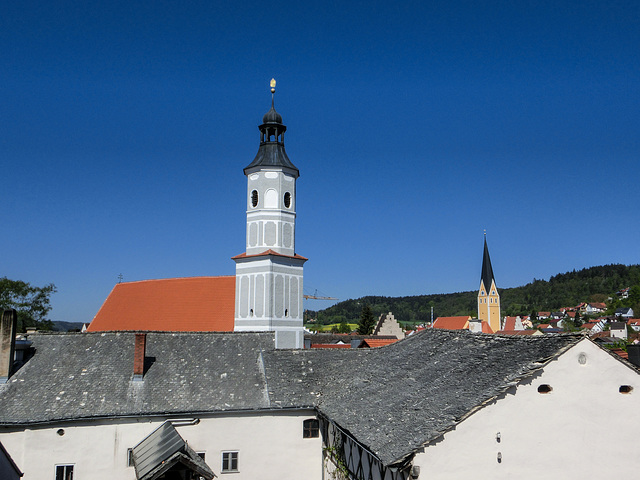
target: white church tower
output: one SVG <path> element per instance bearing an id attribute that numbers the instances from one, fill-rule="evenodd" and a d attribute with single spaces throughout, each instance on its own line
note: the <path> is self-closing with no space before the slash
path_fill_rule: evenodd
<path id="1" fill-rule="evenodd" d="M 275 331 L 276 348 L 303 348 L 304 343 L 303 328 L 303 265 L 307 259 L 295 253 L 296 181 L 300 173 L 287 156 L 284 145 L 284 135 L 286 128 L 274 107 L 275 80 L 271 79 L 272 107 L 264 116 L 260 131 L 260 145 L 256 157 L 244 170 L 247 180 L 246 252 L 232 258 L 236 263 L 235 331 Z"/>

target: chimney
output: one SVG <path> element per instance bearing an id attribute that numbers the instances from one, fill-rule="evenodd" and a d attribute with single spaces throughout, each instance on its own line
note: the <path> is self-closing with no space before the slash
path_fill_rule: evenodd
<path id="1" fill-rule="evenodd" d="M 17 328 L 17 313 L 15 309 L 3 310 L 0 326 L 0 384 L 6 383 L 11 374 L 14 359 L 15 341 L 15 336 Z"/>
<path id="2" fill-rule="evenodd" d="M 133 378 L 134 381 L 142 381 L 144 373 L 145 354 L 146 346 L 146 333 L 136 333 L 135 336 L 134 359 Z"/>
<path id="3" fill-rule="evenodd" d="M 627 346 L 628 360 L 637 367 L 640 367 L 640 344 L 635 344 Z"/>

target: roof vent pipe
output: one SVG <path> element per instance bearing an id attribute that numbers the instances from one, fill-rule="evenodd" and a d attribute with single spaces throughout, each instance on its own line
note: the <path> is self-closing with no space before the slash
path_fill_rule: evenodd
<path id="1" fill-rule="evenodd" d="M 17 313 L 15 309 L 2 310 L 2 317 L 0 321 L 0 384 L 6 383 L 12 372 L 12 368 L 14 360 L 15 342 L 15 335 L 17 328 Z"/>
<path id="2" fill-rule="evenodd" d="M 627 346 L 628 360 L 637 367 L 640 367 L 640 344 L 635 344 Z"/>
<path id="3" fill-rule="evenodd" d="M 144 373 L 144 367 L 146 347 L 146 333 L 135 333 L 134 359 L 133 376 L 133 381 L 142 381 Z"/>

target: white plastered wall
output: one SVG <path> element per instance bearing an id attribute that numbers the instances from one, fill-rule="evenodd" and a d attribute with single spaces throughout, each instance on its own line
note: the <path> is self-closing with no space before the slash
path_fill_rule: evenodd
<path id="1" fill-rule="evenodd" d="M 180 434 L 196 452 L 204 452 L 206 462 L 218 477 L 228 480 L 242 480 L 259 478 L 264 480 L 301 479 L 322 480 L 322 446 L 320 438 L 303 439 L 303 420 L 314 417 L 313 412 L 296 412 L 241 414 L 230 414 L 207 418 L 201 417 L 197 425 L 175 427 Z M 24 474 L 23 480 L 53 479 L 55 465 L 64 464 L 74 465 L 74 478 L 98 480 L 135 480 L 135 469 L 127 466 L 127 449 L 133 447 L 159 426 L 164 419 L 147 420 L 101 421 L 79 424 L 70 423 L 11 432 L 0 431 L 0 440 Z M 238 451 L 238 472 L 221 474 L 221 456 L 223 451 Z M 56 431 L 64 428 L 64 435 L 60 436 Z"/>
<path id="2" fill-rule="evenodd" d="M 637 431 L 640 426 L 637 416 L 640 406 L 640 374 L 585 339 L 546 366 L 542 373 L 528 382 L 513 388 L 512 392 L 472 414 L 436 443 L 426 447 L 424 452 L 416 455 L 413 463 L 421 468 L 419 479 L 458 479 L 462 478 L 523 479 L 610 478 L 617 472 L 638 471 L 640 461 L 633 449 L 637 442 Z M 537 388 L 542 384 L 550 385 L 553 390 L 547 394 L 540 394 Z M 629 385 L 634 389 L 630 394 L 619 393 L 621 385 Z M 587 362 L 580 364 L 581 353 Z M 501 456 L 501 463 L 497 460 L 499 452 Z M 500 443 L 496 438 L 499 431 Z"/>

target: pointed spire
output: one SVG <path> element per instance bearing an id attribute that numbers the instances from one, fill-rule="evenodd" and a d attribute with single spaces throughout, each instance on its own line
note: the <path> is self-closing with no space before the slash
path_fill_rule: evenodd
<path id="1" fill-rule="evenodd" d="M 491 287 L 492 281 L 495 281 L 489 254 L 486 238 L 486 232 L 485 230 L 484 239 L 484 249 L 481 275 L 481 279 L 488 294 Z"/>

